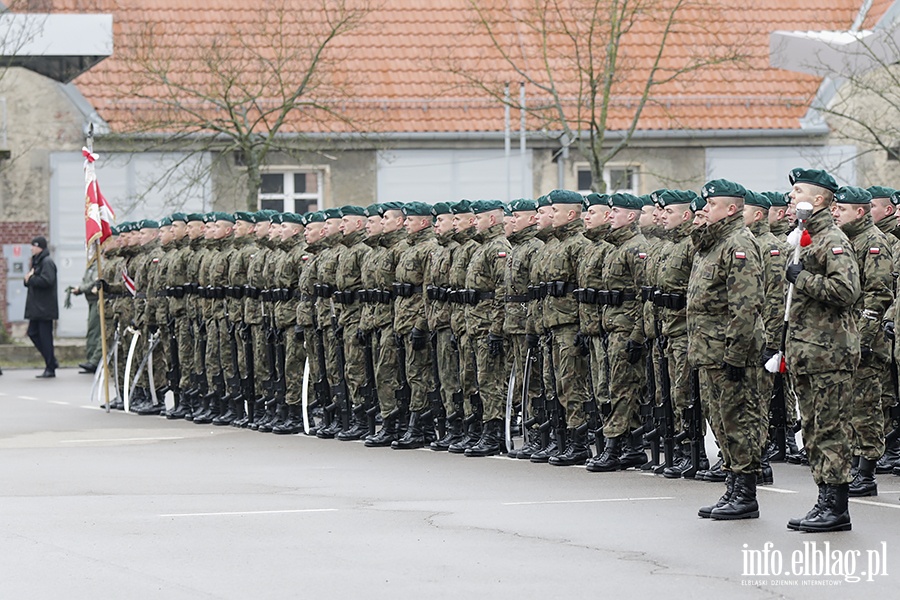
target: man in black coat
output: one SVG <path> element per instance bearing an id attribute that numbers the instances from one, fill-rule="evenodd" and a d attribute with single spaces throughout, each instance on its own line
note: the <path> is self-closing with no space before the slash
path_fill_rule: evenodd
<path id="1" fill-rule="evenodd" d="M 32 241 L 32 269 L 25 275 L 24 284 L 28 289 L 24 316 L 29 322 L 27 333 L 30 338 L 45 360 L 45 371 L 36 378 L 55 378 L 55 370 L 58 365 L 54 355 L 53 336 L 53 321 L 58 319 L 57 268 L 50 256 L 47 247 L 47 240 L 42 236 L 37 236 Z"/>

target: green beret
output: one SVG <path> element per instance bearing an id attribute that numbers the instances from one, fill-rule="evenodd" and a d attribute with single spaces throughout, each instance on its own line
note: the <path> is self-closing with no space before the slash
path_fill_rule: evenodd
<path id="1" fill-rule="evenodd" d="M 707 182 L 703 187 L 701 191 L 701 196 L 705 199 L 716 197 L 728 197 L 743 198 L 746 196 L 747 190 L 740 184 L 724 179 L 718 179 Z"/>
<path id="2" fill-rule="evenodd" d="M 325 220 L 335 219 L 339 219 L 343 216 L 342 212 L 340 208 L 328 208 L 323 211 L 325 215 Z"/>
<path id="3" fill-rule="evenodd" d="M 255 221 L 257 223 L 264 222 L 268 222 L 271 220 L 271 216 L 268 211 L 261 210 L 254 213 Z"/>
<path id="4" fill-rule="evenodd" d="M 754 191 L 748 190 L 744 198 L 745 204 L 754 206 L 768 210 L 770 208 L 771 204 L 766 196 L 760 193 Z"/>
<path id="5" fill-rule="evenodd" d="M 170 217 L 166 216 L 159 220 L 159 227 L 167 227 L 172 225 L 172 220 Z"/>
<path id="6" fill-rule="evenodd" d="M 607 197 L 607 205 L 610 207 L 616 207 L 633 210 L 641 210 L 644 204 L 641 198 L 627 193 L 616 193 Z"/>
<path id="7" fill-rule="evenodd" d="M 186 214 L 182 212 L 175 212 L 169 216 L 170 220 L 173 222 L 177 221 L 186 222 L 189 220 Z"/>
<path id="8" fill-rule="evenodd" d="M 111 226 L 110 228 L 110 232 L 111 236 L 116 236 L 119 234 L 119 230 L 117 226 Z"/>
<path id="9" fill-rule="evenodd" d="M 664 193 L 669 190 L 664 189 L 660 189 L 650 193 L 650 197 L 653 203 L 661 207 L 664 206 L 660 204 L 660 199 Z"/>
<path id="10" fill-rule="evenodd" d="M 235 223 L 235 218 L 231 213 L 223 212 L 216 212 L 215 215 L 214 221 L 218 222 L 219 221 L 226 221 L 231 223 Z"/>
<path id="11" fill-rule="evenodd" d="M 451 207 L 453 214 L 467 214 L 472 212 L 471 201 L 464 199 L 455 203 Z"/>
<path id="12" fill-rule="evenodd" d="M 833 192 L 837 192 L 838 186 L 834 178 L 829 174 L 823 170 L 795 168 L 789 174 L 789 180 L 792 185 L 796 183 L 806 183 L 818 186 Z"/>
<path id="13" fill-rule="evenodd" d="M 697 194 L 690 190 L 660 190 L 661 193 L 653 192 L 656 197 L 656 204 L 662 208 L 668 206 L 689 204 L 698 198 Z"/>
<path id="14" fill-rule="evenodd" d="M 215 222 L 215 219 L 216 213 L 211 211 L 204 214 L 204 223 L 208 223 Z"/>
<path id="15" fill-rule="evenodd" d="M 308 214 L 307 217 L 307 223 L 314 223 L 318 222 L 321 223 L 326 220 L 325 215 L 323 211 L 316 211 Z"/>
<path id="16" fill-rule="evenodd" d="M 290 212 L 286 212 L 288 213 L 283 213 L 281 218 L 283 223 L 290 223 L 302 225 L 305 225 L 305 220 L 303 215 Z"/>
<path id="17" fill-rule="evenodd" d="M 643 206 L 653 206 L 656 204 L 651 196 L 652 195 L 642 195 L 638 197 L 642 200 Z"/>
<path id="18" fill-rule="evenodd" d="M 693 200 L 691 201 L 690 206 L 690 210 L 695 213 L 700 211 L 707 205 L 706 200 L 698 196 Z"/>
<path id="19" fill-rule="evenodd" d="M 881 186 L 872 186 L 866 189 L 873 198 L 890 198 L 896 191 L 895 189 L 887 187 Z"/>
<path id="20" fill-rule="evenodd" d="M 900 204 L 900 191 L 896 191 L 891 195 L 890 199 L 891 203 L 896 206 Z"/>
<path id="21" fill-rule="evenodd" d="M 431 205 L 421 202 L 409 202 L 404 205 L 402 210 L 405 216 L 431 216 Z"/>
<path id="22" fill-rule="evenodd" d="M 604 194 L 600 194 L 592 192 L 585 197 L 584 204 L 585 209 L 586 207 L 598 205 L 608 206 L 608 195 Z"/>
<path id="23" fill-rule="evenodd" d="M 513 213 L 508 204 L 504 204 L 503 209 L 503 213 L 505 217 L 509 217 L 513 216 Z"/>
<path id="24" fill-rule="evenodd" d="M 383 209 L 381 205 L 376 203 L 377 204 L 372 204 L 365 208 L 365 213 L 367 217 L 379 216 L 383 216 Z"/>
<path id="25" fill-rule="evenodd" d="M 388 211 L 394 210 L 398 211 L 402 211 L 404 206 L 402 202 L 394 201 L 390 201 L 388 202 L 380 203 L 382 216 Z"/>
<path id="26" fill-rule="evenodd" d="M 512 212 L 516 212 L 537 211 L 537 203 L 535 200 L 527 199 L 517 199 L 509 202 L 509 210 Z"/>
<path id="27" fill-rule="evenodd" d="M 789 199 L 786 193 L 770 191 L 768 192 L 761 192 L 768 200 L 770 204 L 770 207 L 776 207 L 780 208 L 787 207 L 789 203 Z"/>
<path id="28" fill-rule="evenodd" d="M 573 205 L 577 205 L 581 206 L 584 198 L 580 193 L 569 190 L 557 189 L 551 191 L 547 196 L 551 205 L 560 204 Z"/>
<path id="29" fill-rule="evenodd" d="M 149 219 L 145 219 L 139 222 L 139 229 L 158 229 L 160 225 L 157 221 Z"/>
<path id="30" fill-rule="evenodd" d="M 341 208 L 341 212 L 342 216 L 359 216 L 363 217 L 367 216 L 365 208 L 358 206 L 352 205 L 348 205 Z"/>
<path id="31" fill-rule="evenodd" d="M 479 214 L 496 210 L 503 210 L 504 206 L 503 202 L 499 200 L 481 200 L 472 204 L 472 212 L 475 214 Z"/>
<path id="32" fill-rule="evenodd" d="M 447 214 L 452 214 L 451 204 L 444 202 L 436 202 L 432 207 L 432 215 L 435 216 Z"/>
<path id="33" fill-rule="evenodd" d="M 187 222 L 205 222 L 205 215 L 202 213 L 189 213 L 186 218 Z"/>
<path id="34" fill-rule="evenodd" d="M 253 213 L 244 211 L 239 211 L 234 213 L 235 220 L 243 221 L 251 223 L 257 223 L 257 213 Z"/>
<path id="35" fill-rule="evenodd" d="M 860 205 L 869 204 L 872 199 L 872 194 L 867 190 L 863 188 L 852 186 L 846 186 L 838 189 L 835 193 L 835 202 L 842 204 L 851 204 Z"/>
<path id="36" fill-rule="evenodd" d="M 537 199 L 537 203 L 538 207 L 544 207 L 551 206 L 551 202 L 548 195 L 542 195 Z"/>
<path id="37" fill-rule="evenodd" d="M 284 213 L 282 213 L 278 212 L 278 213 L 271 215 L 271 223 L 275 224 L 279 224 L 283 223 L 283 219 Z"/>

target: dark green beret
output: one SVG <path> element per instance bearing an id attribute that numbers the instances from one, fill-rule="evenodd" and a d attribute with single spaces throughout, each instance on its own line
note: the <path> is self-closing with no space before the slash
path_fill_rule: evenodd
<path id="1" fill-rule="evenodd" d="M 205 222 L 205 217 L 203 213 L 191 213 L 187 215 L 187 222 Z"/>
<path id="2" fill-rule="evenodd" d="M 551 205 L 551 202 L 548 195 L 541 195 L 537 200 L 538 207 L 546 207 Z"/>
<path id="3" fill-rule="evenodd" d="M 505 217 L 509 217 L 513 216 L 513 213 L 508 204 L 504 204 L 503 211 L 503 213 Z"/>
<path id="4" fill-rule="evenodd" d="M 472 212 L 475 214 L 479 214 L 496 210 L 503 210 L 504 206 L 503 202 L 499 200 L 481 200 L 472 204 Z"/>
<path id="5" fill-rule="evenodd" d="M 431 216 L 431 205 L 421 202 L 408 202 L 403 207 L 403 213 L 407 216 Z"/>
<path id="6" fill-rule="evenodd" d="M 149 219 L 145 219 L 139 222 L 139 229 L 158 229 L 160 225 L 157 221 Z"/>
<path id="7" fill-rule="evenodd" d="M 598 205 L 608 206 L 608 195 L 604 194 L 600 194 L 592 192 L 585 197 L 584 204 L 585 209 L 586 207 Z"/>
<path id="8" fill-rule="evenodd" d="M 642 200 L 643 206 L 653 206 L 656 204 L 651 196 L 652 195 L 642 195 L 638 197 Z"/>
<path id="9" fill-rule="evenodd" d="M 661 193 L 653 192 L 656 194 L 656 204 L 662 208 L 676 205 L 689 204 L 698 198 L 697 194 L 691 190 L 661 190 Z"/>
<path id="10" fill-rule="evenodd" d="M 872 194 L 866 189 L 854 186 L 846 186 L 838 189 L 835 193 L 835 203 L 862 205 L 871 203 L 872 198 Z"/>
<path id="11" fill-rule="evenodd" d="M 285 213 L 280 213 L 280 212 L 271 216 L 271 222 L 275 224 L 279 224 L 283 223 L 283 218 Z"/>
<path id="12" fill-rule="evenodd" d="M 169 216 L 170 220 L 173 222 L 177 221 L 186 222 L 189 220 L 186 214 L 182 212 L 175 212 Z"/>
<path id="13" fill-rule="evenodd" d="M 653 203 L 660 206 L 660 199 L 664 193 L 669 190 L 664 189 L 660 189 L 650 193 L 650 197 Z"/>
<path id="14" fill-rule="evenodd" d="M 895 189 L 887 187 L 881 186 L 872 186 L 866 189 L 873 198 L 890 198 L 896 191 Z"/>
<path id="15" fill-rule="evenodd" d="M 834 178 L 824 170 L 796 168 L 789 173 L 789 180 L 792 185 L 796 183 L 806 183 L 818 186 L 824 188 L 833 192 L 837 192 L 838 186 Z"/>
<path id="16" fill-rule="evenodd" d="M 325 215 L 323 211 L 316 211 L 308 214 L 307 217 L 307 223 L 314 223 L 318 222 L 321 223 L 326 220 Z"/>
<path id="17" fill-rule="evenodd" d="M 718 179 L 707 182 L 703 187 L 701 191 L 701 196 L 705 199 L 716 197 L 730 197 L 743 198 L 746 196 L 747 190 L 740 184 L 724 179 Z"/>
<path id="18" fill-rule="evenodd" d="M 453 214 L 467 214 L 472 212 L 471 204 L 472 204 L 470 200 L 464 199 L 455 203 L 451 207 Z"/>
<path id="19" fill-rule="evenodd" d="M 403 203 L 396 201 L 390 201 L 379 204 L 381 205 L 381 212 L 382 216 L 388 211 L 394 210 L 399 211 L 403 211 Z"/>
<path id="20" fill-rule="evenodd" d="M 339 219 L 343 216 L 342 212 L 340 208 L 329 208 L 324 210 L 325 218 L 326 220 L 335 219 Z"/>
<path id="21" fill-rule="evenodd" d="M 257 213 L 253 213 L 244 211 L 239 211 L 234 213 L 234 217 L 236 221 L 238 220 L 253 223 L 257 223 Z"/>
<path id="22" fill-rule="evenodd" d="M 509 211 L 514 212 L 537 211 L 537 204 L 535 200 L 527 199 L 517 199 L 509 202 Z"/>
<path id="23" fill-rule="evenodd" d="M 256 223 L 265 222 L 269 222 L 271 219 L 271 214 L 267 211 L 261 210 L 254 213 Z"/>
<path id="24" fill-rule="evenodd" d="M 341 208 L 342 216 L 359 216 L 363 217 L 367 216 L 365 208 L 358 206 L 352 205 L 348 205 Z"/>
<path id="25" fill-rule="evenodd" d="M 235 218 L 231 213 L 221 212 L 215 212 L 215 222 L 222 221 L 226 221 L 231 223 L 235 223 Z"/>
<path id="26" fill-rule="evenodd" d="M 216 213 L 214 212 L 208 212 L 204 214 L 204 223 L 208 223 L 215 222 L 215 217 Z"/>
<path id="27" fill-rule="evenodd" d="M 891 203 L 896 206 L 900 204 L 900 191 L 896 191 L 891 195 L 890 199 Z"/>
<path id="28" fill-rule="evenodd" d="M 744 198 L 745 204 L 754 206 L 768 210 L 770 208 L 771 204 L 766 196 L 760 193 L 748 189 Z"/>
<path id="29" fill-rule="evenodd" d="M 120 232 L 117 226 L 111 226 L 110 228 L 110 232 L 111 236 L 117 236 Z"/>
<path id="30" fill-rule="evenodd" d="M 379 216 L 383 216 L 383 209 L 381 205 L 376 203 L 370 205 L 365 208 L 365 213 L 367 217 Z"/>
<path id="31" fill-rule="evenodd" d="M 581 206 L 584 198 L 581 193 L 569 190 L 557 189 L 551 191 L 547 196 L 551 205 L 560 204 L 573 205 L 577 205 Z"/>
<path id="32" fill-rule="evenodd" d="M 631 194 L 623 193 L 616 193 L 607 197 L 607 205 L 610 207 L 616 207 L 633 210 L 641 210 L 644 204 L 640 198 Z"/>
<path id="33" fill-rule="evenodd" d="M 695 213 L 700 211 L 707 205 L 706 200 L 698 196 L 693 200 L 691 201 L 690 206 L 690 210 Z"/>
<path id="34" fill-rule="evenodd" d="M 770 207 L 778 207 L 780 208 L 787 207 L 789 203 L 789 198 L 787 194 L 780 192 L 769 191 L 767 192 L 761 192 L 768 200 L 770 204 Z"/>
<path id="35" fill-rule="evenodd" d="M 302 225 L 305 225 L 305 221 L 303 215 L 291 212 L 287 212 L 282 214 L 282 223 L 290 223 Z"/>
<path id="36" fill-rule="evenodd" d="M 435 216 L 447 214 L 452 214 L 452 209 L 450 204 L 445 202 L 436 202 L 432 207 L 432 215 Z"/>
<path id="37" fill-rule="evenodd" d="M 159 220 L 159 227 L 167 227 L 172 225 L 172 220 L 170 217 L 166 216 Z"/>

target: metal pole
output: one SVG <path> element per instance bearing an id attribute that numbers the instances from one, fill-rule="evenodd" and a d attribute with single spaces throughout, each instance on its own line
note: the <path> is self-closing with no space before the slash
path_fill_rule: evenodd
<path id="1" fill-rule="evenodd" d="M 511 155 L 511 138 L 510 93 L 510 86 L 507 82 L 505 86 L 504 96 L 505 110 L 505 130 L 504 143 L 505 157 L 506 179 L 506 199 L 507 203 L 511 198 L 511 165 L 510 161 Z"/>
<path id="2" fill-rule="evenodd" d="M 528 183 L 526 179 L 527 175 L 526 138 L 526 103 L 525 82 L 521 82 L 520 85 L 520 148 L 521 184 L 521 198 L 530 198 L 532 193 L 529 189 Z"/>
<path id="3" fill-rule="evenodd" d="M 102 284 L 98 289 L 98 304 L 101 334 L 101 362 L 103 370 L 103 386 L 105 398 L 105 407 L 108 414 L 110 410 L 109 385 L 109 366 L 107 360 L 107 335 L 106 333 L 104 292 Z M 94 259 L 97 263 L 97 273 L 98 279 L 103 279 L 100 243 L 94 241 Z M 93 153 L 93 124 L 91 122 L 86 142 L 86 147 L 89 152 Z"/>

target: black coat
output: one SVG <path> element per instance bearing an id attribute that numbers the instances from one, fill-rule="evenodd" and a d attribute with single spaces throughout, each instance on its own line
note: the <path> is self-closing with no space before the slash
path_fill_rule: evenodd
<path id="1" fill-rule="evenodd" d="M 57 284 L 57 267 L 50 257 L 48 250 L 44 249 L 40 254 L 32 257 L 32 268 L 34 272 L 25 285 L 28 289 L 25 307 L 24 318 L 28 320 L 55 320 L 59 319 Z"/>

